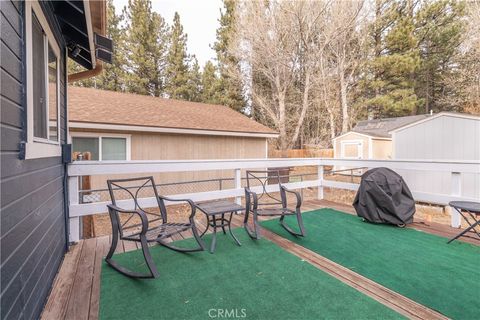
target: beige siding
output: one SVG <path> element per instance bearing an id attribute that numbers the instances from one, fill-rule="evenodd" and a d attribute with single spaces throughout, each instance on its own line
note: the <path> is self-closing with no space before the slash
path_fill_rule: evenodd
<path id="1" fill-rule="evenodd" d="M 381 160 L 392 159 L 392 141 L 390 140 L 386 140 L 372 139 L 372 159 L 377 159 Z"/>
<path id="2" fill-rule="evenodd" d="M 264 138 L 255 138 L 215 136 L 167 134 L 133 133 L 131 138 L 132 152 L 131 156 L 133 160 L 152 160 L 157 159 L 166 160 L 170 159 L 174 160 L 179 159 L 232 159 L 255 158 L 262 158 L 266 157 L 266 147 Z"/>
<path id="3" fill-rule="evenodd" d="M 351 132 L 341 137 L 334 140 L 335 147 L 334 158 L 340 158 L 344 156 L 354 156 L 354 152 L 352 149 L 353 145 L 347 144 L 350 142 L 358 142 L 356 141 L 363 143 L 361 148 L 362 152 L 361 159 L 367 159 L 369 154 L 369 138 L 365 136 Z M 343 142 L 346 154 L 342 155 L 342 142 Z"/>
<path id="4" fill-rule="evenodd" d="M 131 136 L 131 160 L 161 160 L 210 159 L 234 159 L 267 158 L 266 138 L 233 137 L 221 136 L 193 135 L 146 133 L 128 132 Z M 185 172 L 158 174 L 154 174 L 156 184 L 220 178 L 233 178 L 233 170 L 222 171 L 189 172 Z M 166 194 L 183 193 L 206 191 L 219 189 L 219 181 L 175 186 L 164 188 Z M 130 177 L 125 175 L 108 176 L 94 176 L 91 180 L 91 189 L 97 189 L 106 188 L 106 178 L 119 178 Z M 233 187 L 233 182 L 226 181 L 221 183 L 223 189 Z M 101 192 L 101 200 L 108 200 L 107 193 Z M 153 175 L 147 172 L 141 176 Z M 125 132 L 109 132 L 113 133 L 127 133 Z M 106 132 L 94 131 L 101 134 Z M 76 132 L 72 130 L 72 137 Z"/>

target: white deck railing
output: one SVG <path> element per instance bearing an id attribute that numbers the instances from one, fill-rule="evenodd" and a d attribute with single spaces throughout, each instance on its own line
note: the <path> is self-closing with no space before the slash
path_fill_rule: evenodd
<path id="1" fill-rule="evenodd" d="M 298 182 L 292 182 L 285 184 L 288 188 L 296 189 L 318 187 L 317 199 L 323 199 L 323 187 L 352 190 L 357 190 L 359 184 L 324 179 L 324 166 L 349 167 L 357 168 L 362 167 L 366 168 L 385 167 L 395 170 L 410 170 L 430 172 L 448 172 L 451 176 L 450 194 L 445 194 L 422 192 L 411 190 L 416 201 L 446 205 L 452 200 L 479 201 L 480 195 L 473 197 L 464 197 L 462 190 L 462 174 L 469 174 L 480 175 L 480 161 L 424 161 L 398 160 L 394 161 L 380 160 L 333 159 L 319 158 L 302 158 L 300 159 L 251 159 L 229 160 L 185 160 L 137 161 L 84 161 L 71 163 L 68 168 L 70 241 L 75 242 L 80 239 L 80 217 L 94 214 L 105 213 L 108 202 L 102 202 L 79 204 L 79 180 L 81 176 L 109 175 L 122 174 L 149 174 L 173 172 L 185 172 L 215 170 L 232 170 L 234 174 L 234 188 L 214 191 L 170 195 L 174 198 L 189 198 L 195 201 L 201 201 L 235 197 L 238 203 L 244 194 L 244 190 L 241 186 L 241 169 L 249 169 L 287 167 L 316 166 L 318 170 L 317 179 Z M 451 221 L 452 227 L 459 227 L 461 222 L 459 214 L 453 211 Z M 145 206 L 152 205 L 156 203 L 154 198 L 142 198 L 141 203 Z M 133 207 L 133 201 L 124 200 L 118 203 L 124 207 Z M 278 186 L 273 185 L 268 187 L 270 191 L 278 191 Z"/>

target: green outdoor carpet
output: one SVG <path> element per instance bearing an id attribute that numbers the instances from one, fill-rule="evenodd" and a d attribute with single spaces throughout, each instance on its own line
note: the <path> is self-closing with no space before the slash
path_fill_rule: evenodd
<path id="1" fill-rule="evenodd" d="M 100 302 L 100 319 L 201 319 L 224 318 L 265 319 L 401 319 L 401 315 L 325 273 L 267 240 L 252 241 L 242 228 L 234 230 L 242 244 L 241 248 L 234 244 L 229 235 L 218 234 L 216 251 L 213 255 L 206 251 L 188 254 L 177 253 L 159 246 L 150 249 L 161 276 L 152 280 L 134 280 L 121 275 L 104 263 L 102 267 Z M 115 255 L 115 259 L 127 266 L 134 266 L 138 272 L 144 266 L 141 250 Z M 192 240 L 182 240 L 181 245 L 194 244 Z"/>
<path id="2" fill-rule="evenodd" d="M 302 214 L 308 237 L 296 238 L 292 236 L 281 227 L 277 219 L 261 222 L 262 226 L 290 240 L 413 300 L 454 319 L 479 319 L 480 315 L 478 304 L 480 297 L 480 247 L 456 241 L 446 245 L 448 239 L 407 228 L 403 229 L 386 225 L 378 225 L 362 222 L 361 218 L 330 209 L 323 209 Z M 293 227 L 297 219 L 286 219 L 287 223 Z"/>

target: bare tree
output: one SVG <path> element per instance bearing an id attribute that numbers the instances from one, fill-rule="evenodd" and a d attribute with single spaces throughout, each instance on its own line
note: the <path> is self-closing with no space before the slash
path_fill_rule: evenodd
<path id="1" fill-rule="evenodd" d="M 341 133 L 349 131 L 351 123 L 349 114 L 349 110 L 351 106 L 349 99 L 349 93 L 355 82 L 358 69 L 365 60 L 363 59 L 364 47 L 367 38 L 364 25 L 366 19 L 361 15 L 364 3 L 363 1 L 344 1 L 339 0 L 332 2 L 329 14 L 331 21 L 330 25 L 336 35 L 329 43 L 328 50 L 331 55 L 332 59 L 338 79 L 339 93 L 339 97 L 341 109 Z"/>
<path id="2" fill-rule="evenodd" d="M 249 67 L 247 73 L 239 74 L 245 82 L 257 117 L 274 126 L 279 132 L 278 148 L 285 149 L 298 145 L 299 140 L 319 141 L 318 136 L 321 131 L 322 139 L 325 132 L 320 127 L 330 128 L 330 138 L 336 137 L 337 127 L 344 133 L 350 126 L 351 91 L 357 79 L 357 73 L 364 60 L 363 50 L 366 37 L 362 17 L 364 1 L 335 1 L 256 1 L 239 3 L 236 40 L 230 49 L 240 62 Z"/>
<path id="3" fill-rule="evenodd" d="M 317 53 L 322 23 L 322 16 L 325 10 L 325 3 L 318 1 L 262 2 L 257 1 L 242 3 L 239 10 L 237 40 L 232 48 L 232 53 L 236 54 L 239 60 L 245 62 L 250 67 L 249 90 L 252 101 L 256 108 L 256 112 L 262 112 L 280 132 L 279 148 L 286 149 L 294 145 L 299 137 L 306 117 L 312 103 L 311 89 L 312 85 L 312 77 L 317 65 Z"/>

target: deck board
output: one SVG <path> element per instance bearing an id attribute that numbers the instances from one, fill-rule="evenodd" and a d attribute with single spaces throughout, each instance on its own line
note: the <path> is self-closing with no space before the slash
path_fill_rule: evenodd
<path id="1" fill-rule="evenodd" d="M 83 240 L 73 246 L 66 256 L 57 276 L 41 318 L 46 319 L 98 319 L 100 288 L 100 279 L 102 259 L 106 256 L 111 242 L 111 236 Z M 447 319 L 443 315 L 411 300 L 313 252 L 267 230 L 262 229 L 263 236 L 295 255 L 305 260 L 343 282 L 409 318 L 416 319 Z M 421 221 L 416 221 L 409 227 L 426 232 L 446 237 L 451 237 L 459 231 L 443 225 Z M 325 208 L 331 208 L 353 214 L 355 210 L 350 206 L 324 200 L 309 200 L 302 205 L 302 212 Z M 140 248 L 140 243 L 128 241 L 119 241 L 115 253 L 122 253 Z M 196 215 L 196 223 L 200 234 L 205 230 L 206 218 L 201 215 Z M 231 225 L 239 227 L 243 226 L 243 215 L 234 215 Z M 186 232 L 176 236 L 172 240 L 179 240 L 191 237 L 192 232 Z M 472 239 L 466 238 L 461 241 L 477 243 Z M 206 233 L 212 233 L 211 227 Z M 149 245 L 156 245 L 154 242 Z"/>
<path id="2" fill-rule="evenodd" d="M 109 236 L 105 236 L 97 238 L 97 244 L 95 250 L 94 272 L 93 277 L 91 294 L 90 303 L 89 315 L 89 319 L 95 320 L 98 319 L 99 309 L 100 285 L 101 266 L 102 266 L 103 259 L 107 254 L 109 249 L 110 241 Z"/>
<path id="3" fill-rule="evenodd" d="M 94 267 L 97 238 L 85 239 L 83 245 L 73 286 L 68 303 L 65 318 L 68 319 L 89 319 L 89 312 L 91 301 L 91 292 L 94 278 L 96 279 L 99 277 L 94 277 Z"/>
<path id="4" fill-rule="evenodd" d="M 63 319 L 65 316 L 69 298 L 72 290 L 79 261 L 84 241 L 82 241 L 77 244 L 72 246 L 69 252 L 65 255 L 63 263 L 56 277 L 50 296 L 44 309 L 42 319 Z"/>

